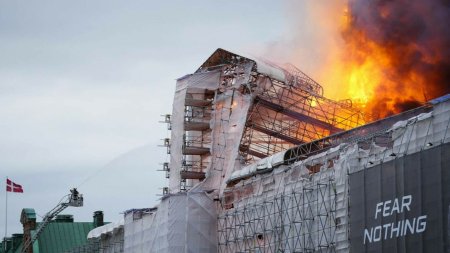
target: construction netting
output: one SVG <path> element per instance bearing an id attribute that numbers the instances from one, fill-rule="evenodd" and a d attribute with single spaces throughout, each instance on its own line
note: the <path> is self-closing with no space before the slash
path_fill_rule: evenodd
<path id="1" fill-rule="evenodd" d="M 208 59 L 196 73 L 178 79 L 175 93 L 171 118 L 171 137 L 169 147 L 170 155 L 169 192 L 186 191 L 202 183 L 201 188 L 209 190 L 218 190 L 219 196 L 225 186 L 223 179 L 229 177 L 233 171 L 287 149 L 362 125 L 365 121 L 364 115 L 348 101 L 334 101 L 323 97 L 323 91 L 320 85 L 292 65 L 281 67 L 271 63 L 250 59 L 219 49 Z"/>
<path id="2" fill-rule="evenodd" d="M 165 196 L 162 200 L 157 209 L 131 210 L 125 213 L 124 236 L 124 252 L 142 253 L 147 252 L 205 252 L 217 252 L 217 211 L 213 200 L 208 197 L 206 193 L 202 192 L 189 192 Z"/>
<path id="3" fill-rule="evenodd" d="M 347 248 L 347 191 L 346 174 L 352 161 L 357 153 L 355 147 L 346 147 L 342 146 L 289 167 L 283 166 L 277 168 L 271 173 L 256 175 L 251 178 L 241 182 L 225 193 L 225 209 L 219 216 L 219 252 L 294 252 L 333 251 L 337 248 Z M 323 167 L 322 171 L 312 175 L 309 170 L 310 166 Z M 227 206 L 228 202 L 233 204 Z"/>
<path id="4" fill-rule="evenodd" d="M 244 131 L 248 111 L 252 103 L 253 98 L 252 94 L 243 94 L 241 88 L 249 83 L 250 73 L 255 63 L 247 62 L 233 68 L 223 67 L 188 75 L 178 80 L 173 105 L 173 111 L 171 116 L 170 167 L 169 192 L 174 193 L 189 190 L 203 180 L 201 188 L 208 190 L 216 190 L 224 187 L 223 180 L 236 167 L 240 167 L 241 162 L 239 151 L 241 138 Z"/>
<path id="5" fill-rule="evenodd" d="M 217 238 L 206 241 L 204 234 L 198 237 L 195 245 L 205 247 L 192 252 L 209 249 L 227 252 L 349 252 L 349 188 L 348 175 L 414 153 L 448 142 L 450 106 L 448 100 L 440 100 L 409 112 L 365 125 L 369 119 L 348 101 L 332 101 L 322 96 L 322 87 L 293 66 L 282 68 L 272 64 L 251 60 L 219 49 L 202 66 L 197 72 L 179 79 L 175 93 L 171 123 L 172 131 L 169 145 L 170 159 L 169 187 L 157 211 L 132 212 L 126 215 L 125 228 L 125 247 L 134 252 L 146 249 L 157 252 L 187 252 L 192 244 L 188 238 L 193 228 L 199 228 L 191 221 L 198 221 L 197 213 L 189 213 L 189 205 L 196 205 L 199 210 L 216 210 L 211 199 L 205 202 L 208 208 L 190 198 L 199 192 L 207 192 L 216 199 L 221 201 L 216 213 L 203 211 L 210 221 L 215 220 Z M 204 223 L 205 229 L 212 229 Z M 202 197 L 210 198 L 204 193 Z"/>
<path id="6" fill-rule="evenodd" d="M 180 190 L 180 183 L 182 180 L 180 174 L 184 166 L 191 166 L 195 161 L 191 161 L 190 165 L 185 160 L 192 160 L 191 157 L 184 157 L 183 147 L 187 144 L 197 144 L 195 139 L 200 136 L 194 136 L 195 133 L 191 133 L 187 135 L 184 129 L 186 121 L 194 116 L 198 116 L 203 123 L 209 123 L 210 117 L 204 114 L 204 110 L 192 112 L 192 106 L 189 105 L 189 101 L 193 103 L 197 101 L 206 101 L 205 94 L 209 90 L 216 90 L 219 80 L 221 71 L 211 71 L 206 73 L 199 73 L 188 75 L 177 80 L 177 82 L 173 104 L 173 109 L 171 119 L 171 135 L 169 151 L 170 153 L 170 168 L 171 166 L 169 185 L 170 192 L 175 193 Z M 208 143 L 198 143 L 201 148 L 209 148 Z M 187 105 L 187 100 L 189 100 Z"/>
<path id="7" fill-rule="evenodd" d="M 353 191 L 359 196 L 372 188 L 383 189 L 382 185 L 391 182 L 390 187 L 386 187 L 382 192 L 386 191 L 394 184 L 397 190 L 402 189 L 406 183 L 392 182 L 398 175 L 397 168 L 387 166 L 394 162 L 403 168 L 405 176 L 409 173 L 402 163 L 404 157 L 415 155 L 427 161 L 447 166 L 448 154 L 443 154 L 441 149 L 437 148 L 450 141 L 450 101 L 434 104 L 432 110 L 397 122 L 388 130 L 374 134 L 370 133 L 321 152 L 289 165 L 282 165 L 272 168 L 271 163 L 278 163 L 277 154 L 271 162 L 256 164 L 255 168 L 248 166 L 234 173 L 228 182 L 230 186 L 224 193 L 223 208 L 219 215 L 218 231 L 219 241 L 219 252 L 348 252 L 350 248 L 350 225 L 361 221 L 349 220 L 357 217 L 349 212 L 350 201 L 349 192 L 349 175 L 381 166 L 392 169 L 392 176 L 382 181 L 376 179 L 373 186 L 365 185 L 365 191 Z M 438 230 L 433 229 L 426 237 L 440 242 L 431 244 L 420 237 L 405 239 L 410 242 L 423 240 L 424 245 L 446 245 L 448 233 L 446 229 Z M 427 169 L 426 162 L 418 162 L 414 164 L 422 173 L 432 172 L 436 169 Z M 385 196 L 384 200 L 380 195 L 371 202 L 390 203 L 395 196 Z M 385 239 L 390 235 L 378 234 L 374 231 L 370 240 Z M 449 182 L 448 173 L 443 173 L 448 176 L 437 175 L 427 177 Z M 440 216 L 446 222 L 445 214 L 449 213 L 448 206 L 440 204 L 444 215 Z M 426 226 L 417 222 L 415 226 L 415 231 L 423 232 Z M 362 240 L 364 228 L 352 233 L 359 233 L 354 237 Z M 367 207 L 368 215 L 373 215 L 374 206 Z M 374 246 L 387 252 L 393 247 Z M 439 184 L 425 186 L 422 182 L 419 186 L 436 188 Z M 417 182 L 413 180 L 410 185 L 414 190 Z M 430 159 L 426 157 L 438 157 L 438 159 Z M 409 177 L 417 179 L 417 174 Z M 435 231 L 441 231 L 439 235 L 435 235 Z M 439 189 L 435 194 L 441 194 Z M 410 193 L 402 192 L 405 196 Z"/>

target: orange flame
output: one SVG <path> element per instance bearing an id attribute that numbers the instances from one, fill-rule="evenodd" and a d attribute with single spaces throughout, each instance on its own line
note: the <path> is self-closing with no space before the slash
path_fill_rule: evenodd
<path id="1" fill-rule="evenodd" d="M 412 82 L 416 83 L 421 81 L 419 77 L 414 73 L 410 76 L 396 76 L 394 81 L 392 77 L 396 74 L 388 71 L 393 68 L 394 60 L 395 55 L 390 54 L 391 50 L 368 38 L 365 32 L 355 29 L 352 25 L 352 21 L 346 9 L 344 12 L 345 22 L 342 27 L 342 35 L 345 42 L 344 55 L 339 59 L 335 59 L 334 65 L 337 70 L 341 71 L 336 80 L 345 85 L 346 95 L 357 105 L 364 109 L 367 114 L 372 115 L 373 119 L 382 118 L 402 111 L 406 108 L 399 107 L 398 104 L 410 103 L 409 107 L 415 107 L 426 101 L 421 89 L 416 89 L 417 86 L 412 85 L 399 85 L 394 82 Z M 422 84 L 417 85 L 421 88 Z"/>
<path id="2" fill-rule="evenodd" d="M 329 6 L 323 6 L 319 4 L 309 6 L 319 28 L 328 33 L 334 29 L 340 31 L 332 35 L 322 35 L 318 37 L 328 38 L 323 43 L 327 48 L 321 49 L 327 51 L 328 57 L 316 76 L 320 83 L 324 86 L 325 96 L 335 100 L 346 99 L 351 99 L 354 105 L 359 107 L 374 119 L 378 119 L 416 107 L 435 97 L 446 94 L 449 90 L 445 77 L 449 70 L 447 64 L 448 60 L 429 49 L 440 40 L 435 38 L 427 38 L 419 43 L 418 34 L 406 39 L 404 28 L 413 17 L 406 13 L 398 17 L 393 14 L 390 6 L 377 5 L 377 11 L 370 10 L 379 23 L 364 23 L 363 25 L 355 23 L 357 14 L 353 13 L 348 6 L 334 6 L 335 15 L 330 15 Z M 383 25 L 394 23 L 398 21 L 399 25 L 391 30 L 391 34 L 384 34 Z M 329 42 L 334 40 L 334 44 Z"/>
<path id="3" fill-rule="evenodd" d="M 450 93 L 450 34 L 447 27 L 450 22 L 450 9 L 443 0 L 407 0 L 390 1 L 380 0 L 306 1 L 287 0 L 288 33 L 282 40 L 269 45 L 266 57 L 293 63 L 323 86 L 325 97 L 338 101 L 348 99 L 371 117 L 366 120 L 375 120 L 419 106 L 432 99 Z"/>

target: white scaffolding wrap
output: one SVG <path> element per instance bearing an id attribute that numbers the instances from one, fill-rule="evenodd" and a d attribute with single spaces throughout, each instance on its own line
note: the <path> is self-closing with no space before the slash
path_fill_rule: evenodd
<path id="1" fill-rule="evenodd" d="M 234 90 L 228 90 L 220 95 L 217 100 L 212 122 L 212 153 L 214 154 L 208 176 L 200 186 L 204 189 L 222 189 L 225 187 L 225 183 L 223 179 L 228 177 L 232 173 L 235 168 L 239 168 L 242 166 L 239 155 L 239 146 L 245 124 L 246 116 L 251 105 L 251 96 L 247 95 L 245 96 L 240 94 Z"/>
<path id="2" fill-rule="evenodd" d="M 171 166 L 169 185 L 170 192 L 175 193 L 179 191 L 181 178 L 180 174 L 182 166 L 182 159 L 183 155 L 182 151 L 183 145 L 183 135 L 185 135 L 184 127 L 185 119 L 185 113 L 186 97 L 188 93 L 199 93 L 206 90 L 215 90 L 218 88 L 221 71 L 210 71 L 205 73 L 198 73 L 186 76 L 177 80 L 177 82 L 173 105 L 172 118 L 171 116 L 172 125 L 170 149 L 170 168 Z"/>
<path id="3" fill-rule="evenodd" d="M 157 210 L 131 210 L 125 214 L 125 233 L 124 252 L 142 253 L 147 252 L 175 253 L 176 252 L 195 252 L 204 253 L 217 251 L 217 217 L 215 204 L 204 192 L 189 192 L 169 195 L 163 199 L 159 205 Z"/>
<path id="4" fill-rule="evenodd" d="M 261 160 L 234 172 L 226 181 L 230 184 L 224 193 L 224 208 L 219 214 L 218 234 L 219 238 L 219 252 L 349 252 L 350 245 L 349 234 L 350 227 L 349 200 L 349 174 L 382 164 L 397 158 L 423 151 L 450 141 L 450 101 L 434 105 L 433 110 L 396 123 L 387 131 L 353 142 L 345 142 L 337 146 L 289 165 L 276 165 L 280 158 L 279 154 Z M 258 167 L 262 168 L 262 174 L 257 171 Z M 271 165 L 276 166 L 272 171 Z"/>
<path id="5" fill-rule="evenodd" d="M 347 210 L 348 200 L 347 193 L 348 189 L 347 178 L 347 173 L 358 156 L 358 149 L 354 146 L 342 145 L 338 147 L 296 163 L 291 166 L 281 165 L 269 174 L 256 174 L 251 178 L 240 182 L 225 196 L 229 199 L 234 199 L 233 208 L 222 212 L 219 216 L 219 252 L 284 252 L 313 252 L 317 251 L 332 252 L 348 248 Z M 312 176 L 307 168 L 315 165 L 321 170 Z"/>

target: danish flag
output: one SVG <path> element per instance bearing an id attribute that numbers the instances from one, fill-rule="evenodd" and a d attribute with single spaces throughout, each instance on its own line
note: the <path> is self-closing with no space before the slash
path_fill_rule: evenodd
<path id="1" fill-rule="evenodd" d="M 23 193 L 23 190 L 21 185 L 15 183 L 8 179 L 7 178 L 6 185 L 6 191 L 9 192 Z"/>

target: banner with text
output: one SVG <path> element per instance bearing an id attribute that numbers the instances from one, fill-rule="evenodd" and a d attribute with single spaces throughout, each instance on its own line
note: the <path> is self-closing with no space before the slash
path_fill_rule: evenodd
<path id="1" fill-rule="evenodd" d="M 450 143 L 409 155 L 397 158 L 388 162 L 350 174 L 349 181 L 350 248 L 352 252 L 450 252 L 450 227 L 449 220 L 450 214 L 449 210 L 450 202 Z"/>

